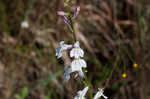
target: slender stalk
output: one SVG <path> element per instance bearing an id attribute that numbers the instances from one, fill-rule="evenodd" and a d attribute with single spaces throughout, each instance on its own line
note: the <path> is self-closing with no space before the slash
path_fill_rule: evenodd
<path id="1" fill-rule="evenodd" d="M 106 88 L 108 86 L 110 79 L 111 78 L 113 73 L 117 66 L 117 62 L 116 61 L 111 72 L 109 76 L 106 81 L 104 88 Z"/>
<path id="2" fill-rule="evenodd" d="M 114 71 L 118 65 L 117 62 L 117 58 L 116 56 L 116 61 L 115 62 L 112 70 L 107 80 L 106 81 L 105 86 L 103 87 L 107 87 L 109 83 L 110 79 L 111 78 Z M 118 42 L 119 46 L 118 44 L 118 56 L 122 57 L 121 56 L 121 55 L 120 52 L 121 54 L 120 43 L 120 36 L 119 32 L 117 32 L 117 36 L 119 44 Z"/>
<path id="3" fill-rule="evenodd" d="M 72 16 L 69 17 L 69 18 L 71 25 L 71 31 L 73 35 L 73 39 L 75 43 L 76 42 L 76 38 L 74 26 L 73 25 Z"/>
<path id="4" fill-rule="evenodd" d="M 93 99 L 92 92 L 91 85 L 88 80 L 85 70 L 83 68 L 83 71 L 85 79 L 84 84 L 85 86 L 89 86 L 89 91 L 88 92 L 90 99 Z"/>
<path id="5" fill-rule="evenodd" d="M 91 85 L 88 80 L 85 70 L 86 69 L 83 69 L 84 77 L 85 81 L 83 81 L 84 85 L 89 87 L 89 91 L 88 91 L 90 99 L 93 99 L 92 92 Z M 77 39 L 76 38 L 75 30 L 74 27 L 72 17 L 71 15 L 67 16 L 69 17 L 70 24 L 69 28 L 73 36 L 73 42 L 75 43 Z M 68 12 L 70 12 L 70 10 L 71 9 L 67 8 Z"/>
<path id="6" fill-rule="evenodd" d="M 83 68 L 83 70 L 85 81 L 83 81 L 83 82 L 85 86 L 89 86 L 89 91 L 88 91 L 90 99 L 92 99 L 93 95 L 92 97 L 92 91 L 91 87 L 90 89 L 91 85 L 88 80 L 85 70 Z M 71 25 L 71 30 L 73 37 L 73 42 L 75 43 L 77 39 L 76 40 L 75 30 L 73 24 L 72 17 L 70 15 L 69 18 Z"/>

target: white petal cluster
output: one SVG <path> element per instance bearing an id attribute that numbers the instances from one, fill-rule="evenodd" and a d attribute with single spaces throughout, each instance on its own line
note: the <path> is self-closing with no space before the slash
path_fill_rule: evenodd
<path id="1" fill-rule="evenodd" d="M 84 56 L 84 51 L 80 48 L 78 40 L 74 45 L 74 47 L 71 51 L 70 53 L 70 57 L 79 58 Z"/>
<path id="2" fill-rule="evenodd" d="M 78 91 L 76 97 L 75 95 L 74 99 L 85 99 L 85 96 L 88 90 L 88 87 L 86 87 L 82 90 Z"/>
<path id="3" fill-rule="evenodd" d="M 82 59 L 78 58 L 80 59 L 77 59 L 73 60 L 71 64 L 71 68 L 72 72 L 77 72 L 78 74 L 76 75 L 79 75 L 82 79 L 84 76 L 84 72 L 83 74 L 82 68 L 86 68 L 87 66 L 86 62 Z"/>
<path id="4" fill-rule="evenodd" d="M 88 72 L 82 68 L 86 68 L 87 66 L 86 60 L 82 59 L 84 55 L 84 51 L 80 47 L 79 41 L 76 41 L 74 44 L 70 45 L 65 44 L 64 41 L 62 41 L 58 44 L 60 45 L 56 48 L 56 54 L 57 58 L 61 58 L 62 56 L 62 52 L 66 50 L 71 49 L 69 50 L 70 52 L 70 57 L 72 61 L 70 66 L 66 66 L 64 67 L 64 71 L 65 71 L 63 76 L 64 80 L 64 82 L 68 82 L 70 78 L 71 74 L 71 73 L 75 72 L 76 73 L 75 77 L 79 76 L 80 78 L 84 78 L 84 72 Z M 80 6 L 77 6 L 76 9 L 75 13 L 72 16 L 70 21 L 70 13 L 67 12 L 67 13 L 63 11 L 57 11 L 57 14 L 62 17 L 63 21 L 67 24 L 70 30 L 72 30 L 72 24 L 71 20 L 76 18 L 78 15 L 80 11 Z M 75 95 L 74 99 L 86 99 L 86 97 L 85 96 L 88 91 L 89 87 L 88 86 L 83 89 L 78 91 L 76 97 Z M 93 99 L 100 99 L 101 97 L 105 99 L 108 99 L 108 97 L 104 95 L 104 89 L 102 88 L 98 88 L 98 92 L 95 95 Z M 24 21 L 23 23 L 22 21 L 21 27 L 24 28 L 28 28 L 29 26 L 27 22 L 28 21 Z M 71 0 L 64 0 L 64 7 L 70 7 L 70 3 L 68 2 Z M 87 81 L 86 80 L 85 78 L 85 84 L 88 85 L 89 85 Z M 86 71 L 83 71 L 84 70 Z"/>
<path id="5" fill-rule="evenodd" d="M 79 75 L 79 77 L 84 78 L 84 74 L 82 70 L 82 68 L 86 68 L 87 66 L 87 65 L 84 59 L 79 58 L 84 56 L 84 51 L 80 48 L 79 43 L 79 41 L 78 41 L 74 44 L 73 48 L 74 47 L 71 51 L 70 53 L 70 57 L 76 58 L 72 61 L 71 66 L 72 72 L 77 72 L 78 73 L 77 76 Z"/>
<path id="6" fill-rule="evenodd" d="M 70 45 L 64 44 L 64 41 L 61 41 L 59 45 L 56 49 L 56 54 L 57 58 L 63 57 L 62 56 L 62 52 L 68 49 L 72 48 L 72 45 Z"/>
<path id="7" fill-rule="evenodd" d="M 71 64 L 71 68 L 73 72 L 82 70 L 82 67 L 85 68 L 87 67 L 86 62 L 82 59 L 78 58 L 80 59 L 77 59 L 73 60 Z"/>
<path id="8" fill-rule="evenodd" d="M 78 76 L 82 78 L 84 78 L 84 74 L 82 70 L 82 68 L 86 68 L 87 66 L 87 65 L 84 59 L 82 59 L 80 58 L 84 56 L 84 51 L 80 48 L 79 43 L 79 41 L 75 42 L 75 43 L 74 45 L 70 45 L 64 44 L 64 41 L 61 41 L 59 45 L 56 49 L 56 54 L 57 58 L 63 57 L 62 56 L 62 52 L 66 50 L 71 49 L 70 53 L 70 57 L 73 58 L 74 58 L 71 64 L 71 65 L 70 69 L 67 65 L 67 67 L 65 67 L 64 80 L 64 82 L 66 82 L 70 79 L 70 75 L 72 72 L 76 72 L 77 73 L 76 76 Z"/>
<path id="9" fill-rule="evenodd" d="M 94 97 L 94 99 L 99 99 L 101 97 L 105 98 L 103 99 L 108 99 L 108 97 L 103 94 L 104 92 L 103 88 L 101 89 L 102 88 L 97 89 L 99 90 Z"/>

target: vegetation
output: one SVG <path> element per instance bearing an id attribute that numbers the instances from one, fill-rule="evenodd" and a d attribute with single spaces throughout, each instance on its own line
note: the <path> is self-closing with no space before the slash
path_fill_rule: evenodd
<path id="1" fill-rule="evenodd" d="M 70 79 L 69 83 L 63 83 L 64 64 L 65 65 L 71 62 L 67 55 L 58 60 L 55 54 L 55 50 L 60 41 L 64 40 L 67 43 L 72 43 L 72 34 L 61 18 L 57 15 L 57 11 L 63 10 L 63 0 L 0 0 L 0 39 L 1 37 L 0 46 L 0 95 L 1 99 L 73 99 L 77 91 L 83 89 L 83 85 L 79 78 L 74 79 Z M 88 81 L 91 83 L 94 95 L 98 88 L 106 87 L 104 94 L 110 99 L 150 99 L 150 85 L 149 81 L 150 67 L 150 16 L 150 3 L 145 0 L 94 0 L 70 0 L 73 6 L 72 10 L 74 10 L 75 5 L 80 5 L 81 9 L 79 16 L 73 22 L 77 40 L 81 43 L 81 48 L 84 49 L 85 55 L 84 59 L 87 61 L 87 71 Z"/>

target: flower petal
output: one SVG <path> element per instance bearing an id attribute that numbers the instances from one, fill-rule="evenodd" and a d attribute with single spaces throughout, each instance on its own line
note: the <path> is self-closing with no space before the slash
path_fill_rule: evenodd
<path id="1" fill-rule="evenodd" d="M 77 6 L 76 11 L 73 16 L 73 20 L 74 19 L 78 16 L 80 10 L 80 6 Z"/>
<path id="2" fill-rule="evenodd" d="M 72 72 L 71 68 L 68 67 L 70 66 L 65 66 L 64 68 L 65 72 L 70 73 Z"/>
<path id="3" fill-rule="evenodd" d="M 104 90 L 103 92 L 103 87 L 101 90 L 99 87 L 98 91 L 99 90 L 96 94 L 93 99 L 97 99 L 101 97 L 102 95 L 103 97 L 103 98 L 107 99 L 108 97 L 103 94 Z"/>
<path id="4" fill-rule="evenodd" d="M 81 48 L 80 52 L 80 56 L 83 57 L 84 56 L 84 52 Z"/>
<path id="5" fill-rule="evenodd" d="M 72 45 L 63 44 L 65 45 L 62 46 L 62 50 L 67 50 L 73 47 L 72 46 Z"/>
<path id="6" fill-rule="evenodd" d="M 66 73 L 64 73 L 63 79 L 64 77 L 64 82 L 68 82 L 68 81 L 70 78 L 70 74 Z"/>
<path id="7" fill-rule="evenodd" d="M 76 43 L 74 45 L 75 48 L 80 47 L 79 42 L 80 41 L 76 41 Z"/>
<path id="8" fill-rule="evenodd" d="M 86 62 L 82 59 L 76 59 L 72 61 L 71 66 L 73 72 L 76 71 L 82 71 L 82 67 L 86 68 L 87 67 Z"/>
<path id="9" fill-rule="evenodd" d="M 71 46 L 73 45 L 70 45 L 64 44 L 64 41 L 62 41 L 58 44 L 60 45 L 56 48 L 56 54 L 57 58 L 63 57 L 62 56 L 62 51 L 67 50 L 73 47 Z"/>
<path id="10" fill-rule="evenodd" d="M 86 62 L 82 59 L 80 59 L 80 63 L 82 67 L 86 68 L 87 66 Z"/>
<path id="11" fill-rule="evenodd" d="M 84 78 L 84 73 L 81 71 L 79 71 L 78 74 L 80 78 Z"/>
<path id="12" fill-rule="evenodd" d="M 71 64 L 71 68 L 73 72 L 77 71 L 81 71 L 82 70 L 82 66 L 80 65 L 80 61 L 78 60 L 73 60 Z"/>
<path id="13" fill-rule="evenodd" d="M 71 68 L 70 68 L 67 66 L 64 67 L 65 72 L 63 76 L 64 80 L 64 82 L 67 82 L 70 78 L 70 73 L 72 72 Z"/>
<path id="14" fill-rule="evenodd" d="M 75 49 L 73 48 L 70 52 L 70 57 L 73 57 L 74 55 Z"/>
<path id="15" fill-rule="evenodd" d="M 85 99 L 85 96 L 88 90 L 88 87 L 86 87 L 82 90 L 80 90 L 76 93 L 78 94 L 73 98 L 76 99 Z"/>
<path id="16" fill-rule="evenodd" d="M 70 52 L 70 57 L 73 57 L 77 59 L 84 56 L 84 53 L 82 49 L 80 48 L 73 48 Z"/>
<path id="17" fill-rule="evenodd" d="M 88 90 L 88 87 L 85 87 L 82 91 L 82 96 L 85 96 Z"/>

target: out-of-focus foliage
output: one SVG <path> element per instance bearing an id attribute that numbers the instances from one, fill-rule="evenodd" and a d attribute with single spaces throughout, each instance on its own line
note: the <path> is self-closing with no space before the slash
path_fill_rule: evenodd
<path id="1" fill-rule="evenodd" d="M 73 99 L 77 91 L 83 89 L 83 85 L 78 78 L 69 80 L 69 83 L 63 83 L 63 66 L 68 64 L 70 61 L 66 52 L 64 58 L 58 60 L 55 56 L 55 49 L 60 41 L 63 40 L 68 43 L 72 43 L 72 35 L 63 21 L 56 13 L 59 10 L 63 10 L 63 0 L 0 0 L 0 72 L 0 99 Z M 109 99 L 150 99 L 150 77 L 149 79 L 150 71 L 150 21 L 150 2 L 147 0 L 70 0 L 74 10 L 75 5 L 81 5 L 81 11 L 74 23 L 75 30 L 77 39 L 81 42 L 81 46 L 85 51 L 85 60 L 87 60 L 88 70 L 88 80 L 92 83 L 93 94 L 95 94 L 98 87 L 105 87 L 105 95 L 109 97 Z M 21 27 L 22 22 L 27 22 L 29 26 Z M 132 65 L 135 63 L 138 64 L 136 68 Z M 126 77 L 121 77 L 124 72 Z"/>
<path id="2" fill-rule="evenodd" d="M 26 87 L 24 87 L 21 92 L 19 96 L 19 94 L 16 94 L 16 99 L 25 99 L 28 94 L 28 88 Z"/>

